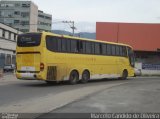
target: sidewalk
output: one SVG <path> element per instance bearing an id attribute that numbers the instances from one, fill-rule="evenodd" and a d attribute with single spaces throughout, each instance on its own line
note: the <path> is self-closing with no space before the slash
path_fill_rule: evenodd
<path id="1" fill-rule="evenodd" d="M 3 73 L 3 75 L 4 76 L 0 77 L 0 83 L 3 82 L 10 82 L 11 80 L 11 82 L 15 81 L 19 81 L 18 80 L 15 75 L 14 73 Z"/>

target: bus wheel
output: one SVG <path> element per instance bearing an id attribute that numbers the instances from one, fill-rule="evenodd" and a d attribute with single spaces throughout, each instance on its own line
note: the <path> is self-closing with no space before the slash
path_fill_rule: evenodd
<path id="1" fill-rule="evenodd" d="M 82 74 L 82 77 L 81 82 L 83 83 L 87 83 L 89 80 L 90 79 L 90 75 L 89 71 L 85 70 Z"/>
<path id="2" fill-rule="evenodd" d="M 128 76 L 128 71 L 126 70 L 124 70 L 121 78 L 122 80 L 126 80 Z"/>
<path id="3" fill-rule="evenodd" d="M 69 83 L 73 85 L 77 83 L 79 79 L 79 76 L 77 71 L 73 71 L 70 73 L 69 82 Z"/>

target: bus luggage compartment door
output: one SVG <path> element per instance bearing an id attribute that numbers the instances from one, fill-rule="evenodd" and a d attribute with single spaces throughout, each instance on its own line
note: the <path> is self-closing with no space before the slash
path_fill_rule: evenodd
<path id="1" fill-rule="evenodd" d="M 39 72 L 40 70 L 40 53 L 39 52 L 37 53 L 17 53 L 17 71 L 24 72 Z"/>

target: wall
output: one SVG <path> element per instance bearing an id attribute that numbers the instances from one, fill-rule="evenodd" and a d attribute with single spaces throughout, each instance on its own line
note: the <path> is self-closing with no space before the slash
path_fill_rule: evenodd
<path id="1" fill-rule="evenodd" d="M 160 24 L 152 24 L 134 23 L 117 23 L 101 22 L 97 22 L 96 25 L 96 39 L 101 40 L 114 42 L 125 43 L 130 45 L 133 46 L 134 50 L 143 51 L 157 51 L 157 49 L 160 49 Z"/>
<path id="2" fill-rule="evenodd" d="M 154 76 L 152 75 L 160 76 L 160 70 L 155 70 L 143 69 L 142 67 L 142 63 L 137 63 L 135 64 L 135 68 L 136 68 L 141 70 L 141 74 L 142 76 L 145 75 L 143 76 L 148 75 L 146 76 L 151 75 Z"/>
<path id="3" fill-rule="evenodd" d="M 0 68 L 1 68 L 6 64 L 10 64 L 15 63 L 15 59 L 16 41 L 17 33 L 22 33 L 20 32 L 19 32 L 15 29 L 4 24 L 0 23 Z"/>
<path id="4" fill-rule="evenodd" d="M 37 28 L 38 16 L 38 6 L 33 3 L 34 2 L 31 2 L 30 11 L 30 32 L 37 32 Z"/>

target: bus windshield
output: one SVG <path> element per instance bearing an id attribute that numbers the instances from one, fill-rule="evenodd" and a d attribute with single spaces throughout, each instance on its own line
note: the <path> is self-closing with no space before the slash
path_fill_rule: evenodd
<path id="1" fill-rule="evenodd" d="M 41 34 L 22 34 L 18 36 L 17 45 L 20 47 L 28 47 L 39 46 L 40 44 L 41 38 Z"/>

